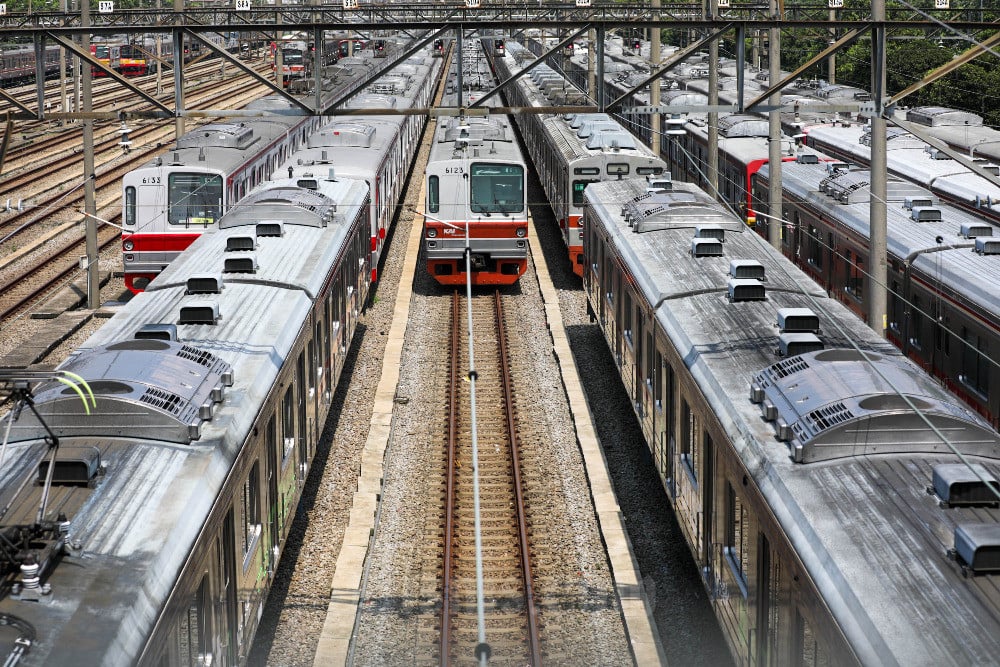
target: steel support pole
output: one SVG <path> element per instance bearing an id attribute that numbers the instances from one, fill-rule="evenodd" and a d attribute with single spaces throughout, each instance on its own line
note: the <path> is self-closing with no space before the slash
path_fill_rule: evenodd
<path id="1" fill-rule="evenodd" d="M 94 132 L 94 120 L 86 117 L 83 122 L 83 146 L 85 229 L 85 238 L 87 261 L 87 305 L 90 310 L 98 308 L 100 304 L 99 265 L 97 229 L 95 183 Z M 92 112 L 92 69 L 87 63 L 82 68 L 82 109 L 85 114 Z M 90 0 L 81 0 L 81 25 L 86 28 L 90 26 Z M 85 31 L 81 36 L 81 50 L 85 53 L 90 53 L 90 37 Z"/>
<path id="2" fill-rule="evenodd" d="M 659 68 L 661 60 L 661 29 L 653 26 L 650 30 L 650 59 L 651 71 L 655 72 Z M 661 114 L 653 113 L 650 119 L 650 147 L 654 154 L 661 155 Z M 660 76 L 650 83 L 650 105 L 657 108 L 660 104 L 661 96 Z M 654 11 L 654 19 L 659 20 L 660 16 L 658 10 L 661 6 L 661 0 L 652 0 L 652 7 Z"/>
<path id="3" fill-rule="evenodd" d="M 782 101 L 780 91 L 776 91 L 769 99 L 769 104 L 776 109 L 769 112 L 769 157 L 768 161 L 769 171 L 769 216 L 766 220 L 768 241 L 774 247 L 780 250 L 781 244 L 782 223 L 781 150 L 781 134 L 780 113 L 777 109 Z M 780 55 L 780 17 L 779 0 L 771 0 L 771 12 L 774 23 L 769 30 L 768 58 L 769 62 L 769 87 L 781 80 Z"/>
<path id="4" fill-rule="evenodd" d="M 887 184 L 887 132 L 885 114 L 886 86 L 886 13 L 884 0 L 872 0 L 872 12 L 875 23 L 872 42 L 872 89 L 875 108 L 871 122 L 870 223 L 870 249 L 865 293 L 857 297 L 867 297 L 868 307 L 868 324 L 878 334 L 884 336 L 886 324 L 887 282 L 887 211 L 886 206 Z M 857 267 L 857 275 L 865 276 L 864 267 Z"/>
<path id="5" fill-rule="evenodd" d="M 175 136 L 177 140 L 184 135 L 186 130 L 185 119 L 180 115 L 184 108 L 183 72 L 184 60 L 183 46 L 185 41 L 184 35 L 181 29 L 177 28 L 173 36 L 174 47 L 173 60 L 174 64 L 175 108 L 177 115 L 175 119 Z M 182 15 L 184 8 L 184 0 L 174 0 L 174 11 L 178 13 L 177 26 L 183 25 Z"/>
<path id="6" fill-rule="evenodd" d="M 718 171 L 718 160 L 719 142 L 718 127 L 719 115 L 717 111 L 710 111 L 707 118 L 708 122 L 707 133 L 707 156 L 706 173 L 709 195 L 716 199 L 720 199 Z M 719 105 L 718 77 L 719 59 L 719 43 L 717 37 L 709 42 L 708 104 L 712 107 Z M 707 7 L 708 20 L 715 20 L 718 14 L 718 0 L 708 0 Z"/>

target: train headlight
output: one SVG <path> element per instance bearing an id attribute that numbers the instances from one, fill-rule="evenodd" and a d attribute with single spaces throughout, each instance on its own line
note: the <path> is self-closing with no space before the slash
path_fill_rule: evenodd
<path id="1" fill-rule="evenodd" d="M 129 252 L 133 250 L 134 248 L 134 244 L 131 240 L 127 240 L 123 242 L 123 247 L 124 251 Z"/>
<path id="2" fill-rule="evenodd" d="M 435 229 L 429 229 L 428 228 L 427 233 L 428 238 L 435 238 L 437 235 L 437 230 Z"/>
<path id="3" fill-rule="evenodd" d="M 516 229 L 516 235 L 518 238 L 522 238 L 526 237 L 527 233 L 527 228 L 524 228 L 520 227 Z"/>

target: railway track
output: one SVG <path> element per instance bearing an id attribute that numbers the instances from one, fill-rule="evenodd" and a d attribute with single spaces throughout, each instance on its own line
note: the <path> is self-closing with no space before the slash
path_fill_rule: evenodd
<path id="1" fill-rule="evenodd" d="M 521 470 L 517 416 L 507 348 L 507 335 L 501 294 L 473 297 L 470 336 L 475 342 L 475 368 L 469 362 L 469 347 L 464 335 L 462 299 L 456 291 L 452 298 L 449 353 L 450 358 L 445 466 L 443 557 L 441 561 L 441 591 L 439 656 L 440 664 L 457 664 L 489 651 L 495 664 L 541 665 L 541 650 L 538 619 L 534 597 L 528 523 Z M 481 537 L 483 596 L 490 601 L 490 630 L 485 647 L 478 630 L 476 540 L 474 536 L 475 514 L 481 517 Z M 474 476 L 473 449 L 478 457 L 478 483 Z M 475 392 L 477 414 L 472 415 L 470 393 Z M 479 506 L 473 499 L 478 484 Z M 479 436 L 474 440 L 472 427 L 476 427 Z M 463 375 L 461 368 L 473 369 Z"/>

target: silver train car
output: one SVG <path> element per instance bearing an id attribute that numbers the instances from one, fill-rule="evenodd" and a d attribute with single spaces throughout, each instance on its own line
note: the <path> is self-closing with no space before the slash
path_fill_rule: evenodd
<path id="1" fill-rule="evenodd" d="M 508 285 L 516 283 L 527 268 L 528 244 L 527 166 L 509 117 L 493 116 L 442 117 L 438 120 L 425 170 L 426 194 L 424 225 L 424 245 L 426 268 L 434 280 L 443 285 L 466 285 L 467 275 L 474 285 Z M 480 41 L 476 39 L 464 42 L 462 63 L 453 63 L 448 75 L 442 106 L 467 106 L 496 84 Z M 462 85 L 459 91 L 457 67 L 462 67 Z M 466 247 L 470 258 L 470 271 L 466 269 Z"/>
<path id="2" fill-rule="evenodd" d="M 371 267 L 371 282 L 376 282 L 383 246 L 401 203 L 401 198 L 428 118 L 421 115 L 350 115 L 330 122 L 308 137 L 305 148 L 277 167 L 275 175 L 279 177 L 300 167 L 309 167 L 315 173 L 334 174 L 337 179 L 361 180 L 370 188 L 373 208 L 370 233 Z M 441 60 L 427 55 L 414 55 L 347 103 L 346 109 L 371 109 L 402 110 L 429 106 L 440 76 Z"/>
<path id="3" fill-rule="evenodd" d="M 1000 347 L 1000 239 L 994 238 L 992 224 L 977 215 L 943 201 L 923 187 L 890 176 L 887 189 L 888 315 L 886 334 L 901 350 L 973 407 L 996 428 L 1000 428 L 1000 368 L 994 360 Z M 804 161 L 783 164 L 782 179 L 783 217 L 782 252 L 829 292 L 867 322 L 868 315 L 866 267 L 870 256 L 870 171 L 843 163 Z M 767 212 L 769 171 L 766 165 L 759 172 L 754 185 L 758 209 Z"/>
<path id="4" fill-rule="evenodd" d="M 887 138 L 887 172 L 923 186 L 940 198 L 989 220 L 995 226 L 1000 227 L 1000 188 L 940 151 L 926 144 L 911 134 L 890 125 Z M 976 160 L 995 175 L 1000 173 L 1000 132 L 983 125 L 982 117 L 971 113 L 938 107 L 916 107 L 900 113 L 911 123 L 922 126 L 922 130 Z M 863 122 L 842 122 L 805 126 L 802 131 L 809 145 L 830 156 L 857 164 L 869 165 L 871 149 L 870 126 Z"/>
<path id="5" fill-rule="evenodd" d="M 268 96 L 247 104 L 246 110 L 260 115 L 210 123 L 186 133 L 166 153 L 127 173 L 122 180 L 122 254 L 126 286 L 134 293 L 140 292 L 185 248 L 202 232 L 213 227 L 224 213 L 260 184 L 266 182 L 277 166 L 289 158 L 323 122 L 319 117 L 296 115 L 297 108 L 281 96 Z M 351 92 L 370 75 L 369 59 L 336 66 L 329 81 L 333 91 Z"/>
<path id="6" fill-rule="evenodd" d="M 13 420 L 0 477 L 0 493 L 4 499 L 0 636 L 9 664 L 40 665 L 237 665 L 245 663 L 368 290 L 370 197 L 364 182 L 316 177 L 277 180 L 251 194 L 178 257 L 145 292 L 135 297 L 58 368 L 84 379 L 97 400 L 85 408 L 73 388 L 52 380 L 31 387 L 39 418 L 26 408 Z"/>
<path id="7" fill-rule="evenodd" d="M 583 192 L 590 183 L 636 176 L 657 175 L 667 170 L 665 163 L 619 123 L 604 113 L 589 118 L 583 113 L 578 117 L 528 113 L 515 116 L 522 138 L 556 218 L 574 273 L 583 275 L 582 249 L 583 241 L 582 216 Z M 585 95 L 557 71 L 543 64 L 507 88 L 507 101 L 513 106 L 535 107 L 590 104 Z M 515 42 L 498 40 L 501 46 L 500 50 L 493 44 L 493 64 L 501 79 L 505 79 L 527 66 L 535 57 L 528 49 Z"/>
<path id="8" fill-rule="evenodd" d="M 1000 435 L 816 285 L 779 253 L 694 185 L 636 179 L 592 184 L 585 191 L 585 284 L 589 305 L 606 338 L 658 472 L 738 664 L 779 665 L 995 664 L 1000 645 L 1000 599 L 997 595 L 1000 545 Z"/>

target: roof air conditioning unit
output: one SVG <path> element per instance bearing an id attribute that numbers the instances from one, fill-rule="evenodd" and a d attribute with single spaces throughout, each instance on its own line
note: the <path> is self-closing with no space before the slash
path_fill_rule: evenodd
<path id="1" fill-rule="evenodd" d="M 818 164 L 819 162 L 818 156 L 814 154 L 799 154 L 796 158 L 796 162 L 799 164 Z"/>
<path id="2" fill-rule="evenodd" d="M 172 324 L 149 323 L 144 325 L 134 334 L 134 338 L 138 340 L 152 340 L 177 341 L 177 332 L 176 325 Z"/>
<path id="3" fill-rule="evenodd" d="M 928 197 L 908 197 L 904 199 L 904 209 L 912 210 L 915 207 L 928 207 L 933 206 L 933 200 Z"/>

